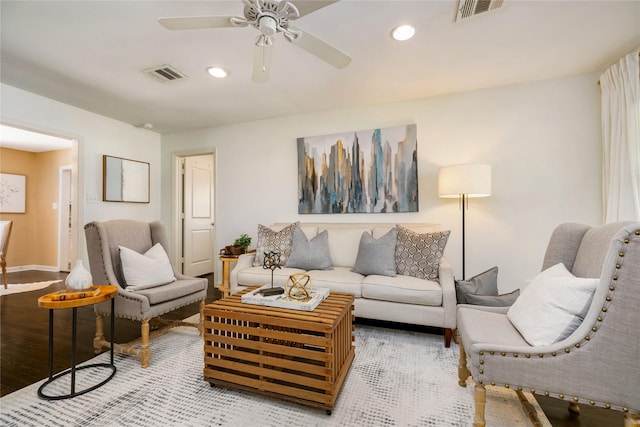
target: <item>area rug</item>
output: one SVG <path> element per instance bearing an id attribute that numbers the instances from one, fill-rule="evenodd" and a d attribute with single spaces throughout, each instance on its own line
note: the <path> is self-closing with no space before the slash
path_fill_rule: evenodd
<path id="1" fill-rule="evenodd" d="M 142 369 L 134 356 L 116 356 L 117 373 L 111 381 L 95 391 L 67 400 L 47 401 L 38 399 L 37 390 L 42 381 L 0 398 L 0 425 L 11 426 L 239 426 L 471 426 L 474 412 L 474 386 L 459 387 L 457 381 L 458 347 L 444 348 L 442 337 L 428 334 L 357 325 L 355 332 L 356 357 L 331 415 L 323 410 L 221 386 L 212 387 L 203 380 L 203 340 L 193 328 L 180 327 L 152 341 L 152 356 L 149 368 Z M 530 426 L 529 422 L 514 391 L 487 386 L 487 425 L 494 427 Z M 76 390 L 84 389 L 83 384 L 98 383 L 108 370 L 96 368 L 78 371 Z M 70 374 L 48 386 L 45 391 L 53 395 L 68 393 Z M 543 425 L 550 426 L 534 398 L 529 395 L 528 399 L 536 409 Z M 108 362 L 108 354 L 104 353 L 86 363 Z"/>
<path id="2" fill-rule="evenodd" d="M 63 280 L 53 280 L 51 281 L 46 281 L 29 283 L 19 284 L 13 284 L 9 283 L 6 290 L 2 284 L 0 284 L 0 296 L 17 293 L 24 292 L 39 290 L 47 287 L 55 283 L 61 282 Z"/>

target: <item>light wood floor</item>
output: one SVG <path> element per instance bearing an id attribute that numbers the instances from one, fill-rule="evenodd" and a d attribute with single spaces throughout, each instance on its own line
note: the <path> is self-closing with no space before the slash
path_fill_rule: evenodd
<path id="1" fill-rule="evenodd" d="M 41 290 L 7 295 L 0 297 L 0 375 L 1 395 L 3 396 L 47 377 L 48 321 L 48 311 L 37 307 L 37 297 L 64 288 L 63 282 Z M 554 427 L 598 427 L 623 426 L 623 415 L 618 412 L 599 408 L 583 407 L 580 416 L 571 415 L 568 411 L 566 402 L 555 399 L 535 396 Z M 71 340 L 71 310 L 57 310 L 55 314 L 54 355 L 54 372 L 59 372 L 70 367 Z M 95 317 L 92 307 L 82 307 L 78 309 L 77 364 L 94 357 L 92 342 L 95 329 Z M 27 283 L 48 280 L 64 279 L 67 273 L 56 273 L 32 271 L 8 273 L 9 283 Z M 127 342 L 140 337 L 140 323 L 123 319 L 116 319 L 116 341 Z M 192 304 L 166 315 L 167 319 L 182 319 L 198 312 L 198 304 Z M 209 275 L 208 303 L 221 296 L 213 284 L 213 276 Z M 378 322 L 379 326 L 410 328 L 406 325 L 390 324 Z M 416 328 L 429 333 L 441 333 L 441 331 L 428 328 Z M 372 323 L 361 319 L 356 319 L 356 323 Z M 69 334 L 59 333 L 66 330 Z M 457 382 L 457 377 L 451 380 Z M 106 332 L 110 328 L 105 326 Z"/>

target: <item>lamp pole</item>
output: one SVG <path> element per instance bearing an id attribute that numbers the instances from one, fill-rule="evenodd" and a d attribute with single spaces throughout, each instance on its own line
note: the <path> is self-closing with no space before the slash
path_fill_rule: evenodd
<path id="1" fill-rule="evenodd" d="M 462 223 L 462 280 L 466 280 L 465 271 L 465 207 L 468 200 L 464 192 L 461 195 Z"/>

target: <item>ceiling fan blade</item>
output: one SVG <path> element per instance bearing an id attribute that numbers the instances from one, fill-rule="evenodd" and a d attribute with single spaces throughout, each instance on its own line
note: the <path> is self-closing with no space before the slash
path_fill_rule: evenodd
<path id="1" fill-rule="evenodd" d="M 231 22 L 231 16 L 194 16 L 192 17 L 159 18 L 158 21 L 162 26 L 170 30 L 189 30 L 214 28 L 231 27 L 235 26 Z"/>
<path id="2" fill-rule="evenodd" d="M 291 2 L 295 5 L 299 12 L 300 17 L 304 16 L 317 10 L 330 5 L 337 2 L 339 0 L 298 0 Z"/>
<path id="3" fill-rule="evenodd" d="M 263 83 L 269 81 L 270 66 L 273 49 L 273 45 L 269 44 L 262 46 L 254 46 L 254 53 L 253 62 L 252 81 L 258 83 Z"/>
<path id="4" fill-rule="evenodd" d="M 333 66 L 340 69 L 346 67 L 351 61 L 351 57 L 334 47 L 306 32 L 290 25 L 288 29 L 301 33 L 298 37 L 290 41 L 294 44 L 328 63 Z"/>

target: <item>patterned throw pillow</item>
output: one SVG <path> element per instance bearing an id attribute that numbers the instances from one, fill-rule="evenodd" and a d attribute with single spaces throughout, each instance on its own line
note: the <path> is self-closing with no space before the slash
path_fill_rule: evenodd
<path id="1" fill-rule="evenodd" d="M 292 242 L 294 232 L 300 222 L 295 222 L 279 231 L 275 231 L 263 225 L 258 225 L 258 235 L 256 247 L 256 255 L 253 266 L 263 266 L 264 260 L 264 253 L 272 251 L 280 253 L 281 265 L 285 265 L 291 252 Z"/>
<path id="2" fill-rule="evenodd" d="M 397 241 L 395 253 L 395 258 L 397 273 L 423 279 L 434 280 L 438 278 L 440 260 L 443 254 L 450 232 L 446 231 L 422 234 L 416 233 L 400 225 L 397 225 Z"/>

